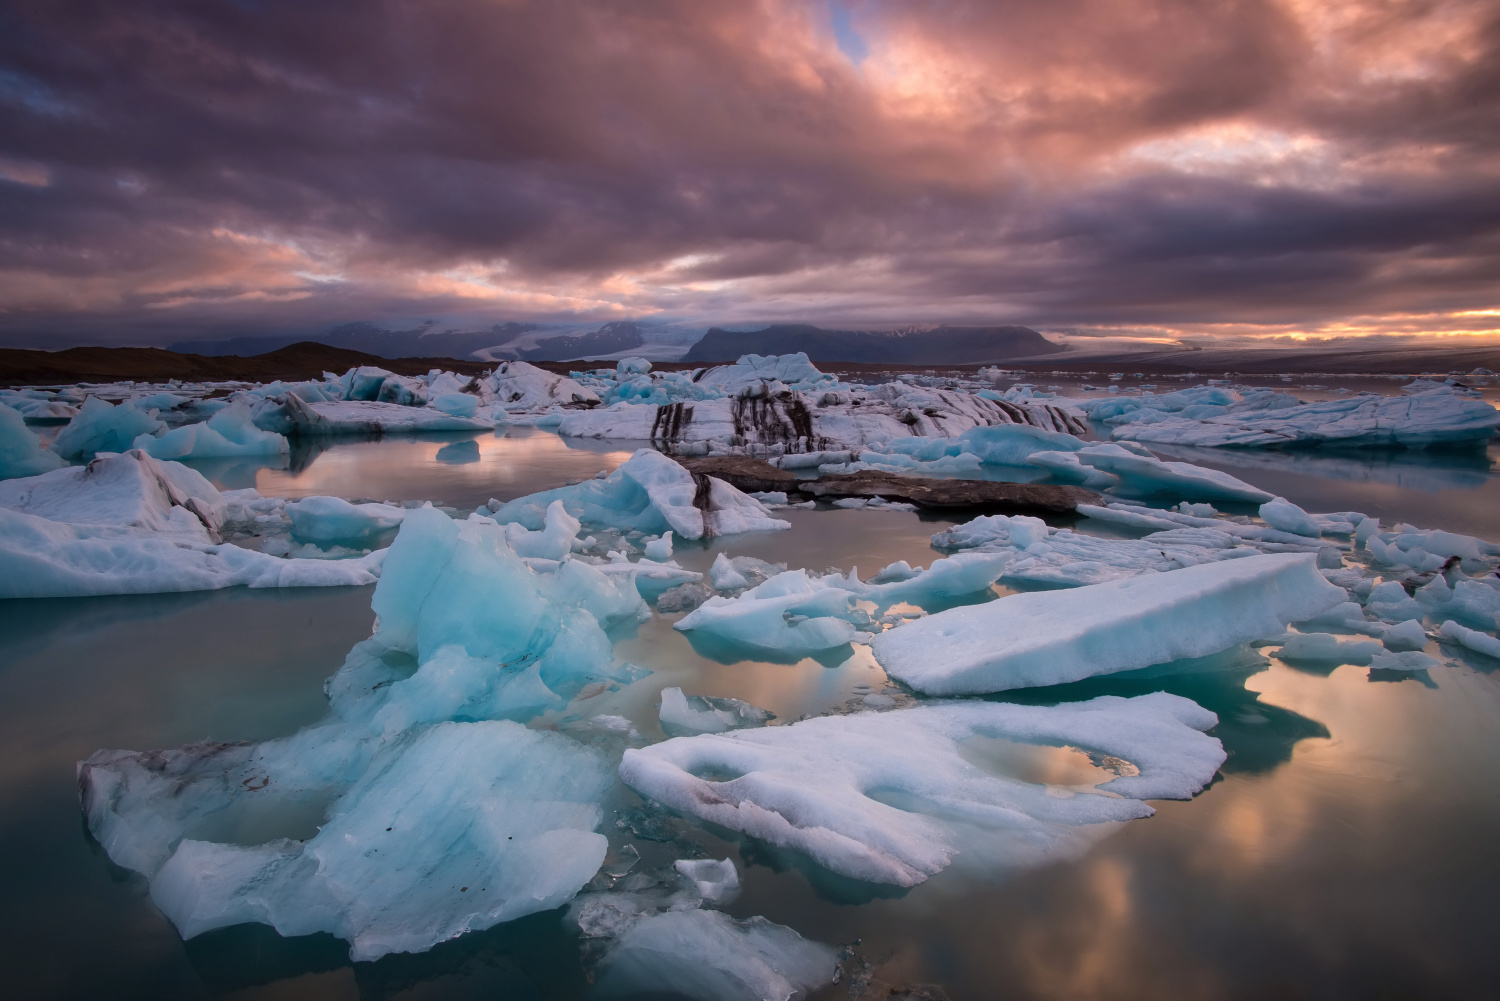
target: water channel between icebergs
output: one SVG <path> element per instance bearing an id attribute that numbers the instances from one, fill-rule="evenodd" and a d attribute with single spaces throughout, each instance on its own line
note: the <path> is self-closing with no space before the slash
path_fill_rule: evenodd
<path id="1" fill-rule="evenodd" d="M 644 837 L 638 797 L 618 785 L 605 806 L 610 868 L 633 845 L 643 872 L 689 853 L 736 862 L 744 889 L 724 910 L 736 917 L 762 915 L 816 941 L 851 947 L 845 980 L 818 995 L 880 997 L 885 987 L 937 982 L 952 997 L 1230 997 L 1273 994 L 1291 984 L 1310 996 L 1432 995 L 1485 997 L 1496 981 L 1493 905 L 1500 883 L 1492 849 L 1500 829 L 1500 742 L 1493 738 L 1500 698 L 1495 662 L 1473 655 L 1415 680 L 1352 666 L 1310 671 L 1272 659 L 1214 672 L 1086 681 L 1033 693 L 1007 693 L 1006 702 L 1052 702 L 1169 691 L 1215 711 L 1228 759 L 1214 785 L 1191 802 L 1155 801 L 1156 817 L 1119 826 L 1076 856 L 986 879 L 959 868 L 908 890 L 859 883 L 721 829 L 680 822 L 667 842 Z M 0 772 L 4 957 L 15 997 L 582 998 L 590 992 L 577 938 L 551 910 L 416 953 L 351 964 L 346 943 L 324 934 L 284 940 L 262 925 L 228 927 L 183 942 L 147 897 L 142 879 L 111 864 L 80 823 L 72 768 L 98 747 L 167 748 L 198 740 L 256 741 L 285 735 L 324 716 L 323 681 L 371 629 L 370 587 L 0 602 L 0 733 L 6 765 Z M 322 494 L 389 500 L 429 499 L 462 510 L 588 477 L 627 458 L 633 447 L 508 428 L 499 434 L 335 442 L 272 466 L 197 463 L 217 484 L 288 497 Z M 1380 518 L 1500 539 L 1500 489 L 1490 461 L 1439 454 L 1251 455 L 1200 450 L 1180 457 L 1215 467 L 1316 511 L 1356 507 Z M 616 656 L 653 671 L 588 710 L 623 717 L 650 740 L 661 737 L 656 708 L 662 688 L 745 700 L 788 722 L 887 692 L 904 701 L 863 646 L 791 664 L 745 661 L 698 649 L 660 613 L 639 627 L 615 629 Z M 703 571 L 721 551 L 800 567 L 875 570 L 899 559 L 924 566 L 936 557 L 928 537 L 956 522 L 894 510 L 780 510 L 791 531 L 677 544 L 675 559 Z M 995 743 L 970 750 L 998 772 L 1065 786 L 1094 784 L 1102 773 L 1077 751 Z M 258 816 L 214 832 L 215 839 L 252 845 L 273 836 L 310 837 L 318 816 Z"/>

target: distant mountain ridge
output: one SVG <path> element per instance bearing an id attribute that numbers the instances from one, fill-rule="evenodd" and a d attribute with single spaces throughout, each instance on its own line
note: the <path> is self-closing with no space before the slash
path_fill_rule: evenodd
<path id="1" fill-rule="evenodd" d="M 993 363 L 1059 353 L 1064 349 L 1042 336 L 1039 332 L 1025 326 L 941 326 L 930 330 L 882 331 L 829 330 L 806 324 L 782 324 L 744 333 L 713 327 L 682 357 L 685 362 L 730 362 L 747 353 L 767 355 L 805 352 L 813 362 L 886 363 L 897 364 L 960 364 Z"/>
<path id="2" fill-rule="evenodd" d="M 171 344 L 168 351 L 209 356 L 237 355 L 252 356 L 279 349 L 294 343 L 311 342 L 388 358 L 432 357 L 471 358 L 482 352 L 492 360 L 565 361 L 609 354 L 642 346 L 644 339 L 636 323 L 627 321 L 606 322 L 599 330 L 581 334 L 536 337 L 545 328 L 539 324 L 511 322 L 496 324 L 486 331 L 433 330 L 429 323 L 407 330 L 388 330 L 368 322 L 344 323 L 321 335 L 290 335 L 270 337 L 240 337 L 223 340 L 184 341 Z"/>

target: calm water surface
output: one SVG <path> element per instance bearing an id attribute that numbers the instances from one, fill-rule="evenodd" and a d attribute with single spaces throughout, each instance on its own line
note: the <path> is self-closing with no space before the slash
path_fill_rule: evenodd
<path id="1" fill-rule="evenodd" d="M 712 855 L 737 859 L 745 888 L 730 913 L 763 915 L 820 941 L 852 945 L 851 978 L 875 999 L 892 987 L 935 982 L 956 998 L 1494 997 L 1499 980 L 1500 818 L 1500 664 L 1475 655 L 1424 680 L 1386 680 L 1354 666 L 1314 674 L 1257 656 L 1220 671 L 1146 679 L 1117 677 L 1011 696 L 1048 702 L 1168 689 L 1216 711 L 1229 758 L 1216 782 L 1191 802 L 1157 802 L 1157 816 L 1110 829 L 1082 855 L 985 879 L 956 867 L 907 892 L 837 879 L 803 859 L 681 821 L 676 832 Z M 202 739 L 258 740 L 288 733 L 323 716 L 322 682 L 371 629 L 370 588 L 0 602 L 0 955 L 12 996 L 30 998 L 584 998 L 590 990 L 577 941 L 552 911 L 449 942 L 424 954 L 351 965 L 345 944 L 327 935 L 285 940 L 260 925 L 225 929 L 184 943 L 150 903 L 143 880 L 112 865 L 87 833 L 77 807 L 73 764 L 99 747 L 162 748 Z M 507 435 L 325 443 L 275 469 L 235 463 L 200 467 L 225 487 L 255 485 L 265 493 L 433 500 L 462 509 L 587 477 L 628 457 L 631 443 L 569 443 L 549 433 L 511 429 Z M 1216 452 L 1191 455 L 1314 509 L 1348 509 L 1500 539 L 1495 453 L 1262 456 Z M 617 636 L 616 654 L 655 672 L 632 685 L 569 708 L 575 715 L 624 714 L 650 739 L 660 735 L 655 708 L 662 687 L 745 699 L 788 720 L 850 704 L 869 691 L 896 691 L 864 647 L 785 665 L 743 660 L 696 648 L 661 615 Z M 928 537 L 953 521 L 890 511 L 788 510 L 792 531 L 677 546 L 682 564 L 704 570 L 720 550 L 816 569 L 932 560 Z M 1006 766 L 1053 779 L 1078 765 L 1054 749 Z M 640 840 L 605 820 L 613 845 L 637 844 L 648 866 L 677 857 L 672 845 Z M 627 812 L 639 802 L 622 787 L 610 807 Z M 849 997 L 849 979 L 821 996 Z"/>

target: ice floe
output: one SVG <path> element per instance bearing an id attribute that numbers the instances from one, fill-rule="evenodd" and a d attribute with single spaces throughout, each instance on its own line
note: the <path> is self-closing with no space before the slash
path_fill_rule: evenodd
<path id="1" fill-rule="evenodd" d="M 60 467 L 66 463 L 58 454 L 41 446 L 39 437 L 27 427 L 21 413 L 7 406 L 0 408 L 0 480 L 37 475 Z"/>
<path id="2" fill-rule="evenodd" d="M 133 445 L 158 459 L 207 458 L 250 456 L 275 456 L 289 452 L 289 443 L 283 435 L 262 430 L 254 425 L 249 404 L 238 400 L 216 412 L 205 421 L 166 430 L 158 435 L 143 434 L 134 439 Z"/>
<path id="3" fill-rule="evenodd" d="M 1065 683 L 1089 677 L 1204 656 L 1285 630 L 1286 624 L 1315 616 L 1344 601 L 1347 594 L 1320 576 L 1312 555 L 1268 554 L 1205 564 L 1066 590 L 1015 594 L 986 604 L 949 609 L 880 634 L 871 643 L 877 659 L 891 676 L 929 695 L 969 694 Z"/>
<path id="4" fill-rule="evenodd" d="M 83 404 L 78 414 L 61 430 L 52 444 L 53 451 L 67 459 L 88 459 L 100 452 L 122 452 L 132 448 L 138 436 L 155 434 L 166 426 L 149 412 L 140 409 L 129 401 L 114 405 L 97 396 L 90 396 Z"/>
<path id="5" fill-rule="evenodd" d="M 671 735 L 724 732 L 728 730 L 761 725 L 774 718 L 774 714 L 736 699 L 707 696 L 686 696 L 680 687 L 670 687 L 662 690 L 659 718 L 665 732 Z"/>
<path id="6" fill-rule="evenodd" d="M 650 449 L 641 449 L 607 476 L 519 498 L 490 510 L 494 519 L 503 522 L 514 522 L 534 531 L 542 529 L 548 505 L 560 500 L 570 514 L 587 524 L 657 534 L 670 530 L 685 539 L 787 529 L 790 523 L 772 517 L 766 507 L 718 478 L 692 473 L 667 456 Z"/>
<path id="7" fill-rule="evenodd" d="M 889 712 L 815 718 L 790 725 L 680 738 L 625 752 L 619 775 L 629 786 L 667 806 L 776 845 L 800 850 L 828 869 L 863 881 L 910 886 L 942 871 L 961 851 L 973 865 L 1028 865 L 1085 840 L 1084 827 L 1150 815 L 1145 798 L 1189 798 L 1210 781 L 1225 757 L 1219 741 L 1200 732 L 1215 726 L 1218 717 L 1182 697 L 1157 693 L 1130 699 L 1105 696 L 1088 702 L 1038 706 L 985 702 L 937 702 Z M 1061 796 L 1045 785 L 985 772 L 963 753 L 977 738 L 1072 746 L 1131 765 L 1096 789 Z"/>

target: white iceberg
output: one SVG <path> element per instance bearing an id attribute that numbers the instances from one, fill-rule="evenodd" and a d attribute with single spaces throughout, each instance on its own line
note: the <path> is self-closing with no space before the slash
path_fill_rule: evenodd
<path id="1" fill-rule="evenodd" d="M 1458 643 L 1467 648 L 1500 661 L 1500 640 L 1483 632 L 1468 628 L 1453 620 L 1446 620 L 1439 630 L 1441 637 Z"/>
<path id="2" fill-rule="evenodd" d="M 1260 516 L 1270 527 L 1289 533 L 1318 539 L 1323 533 L 1323 525 L 1300 507 L 1282 498 L 1278 497 L 1260 505 L 1259 511 Z"/>
<path id="3" fill-rule="evenodd" d="M 631 788 L 670 807 L 776 845 L 800 850 L 828 869 L 860 880 L 911 886 L 941 871 L 961 852 L 975 865 L 1030 865 L 1087 840 L 1086 826 L 1150 816 L 1144 798 L 1188 798 L 1207 785 L 1226 757 L 1219 741 L 1201 733 L 1218 723 L 1214 714 L 1181 697 L 1159 693 L 1129 699 L 1109 697 L 1048 707 L 972 701 L 932 703 L 898 711 L 814 718 L 791 725 L 681 738 L 625 752 L 619 775 Z M 1109 782 L 1073 795 L 977 767 L 965 752 L 986 742 L 975 738 L 1072 747 L 1131 763 Z"/>
<path id="4" fill-rule="evenodd" d="M 1278 653 L 1279 658 L 1296 662 L 1364 665 L 1369 663 L 1372 657 L 1382 652 L 1382 644 L 1368 641 L 1341 642 L 1334 636 L 1325 633 L 1289 634 Z"/>
<path id="5" fill-rule="evenodd" d="M 1282 632 L 1289 623 L 1312 617 L 1345 601 L 1346 593 L 1328 582 L 1318 571 L 1311 555 L 1269 554 L 1205 564 L 1066 590 L 1015 594 L 986 604 L 950 609 L 882 633 L 871 642 L 876 658 L 891 676 L 929 695 L 970 694 L 1056 684 L 1216 653 L 1233 646 Z"/>
<path id="6" fill-rule="evenodd" d="M 686 696 L 680 687 L 669 687 L 662 690 L 659 717 L 664 731 L 671 735 L 724 732 L 733 729 L 763 725 L 775 715 L 737 699 L 702 696 Z"/>
<path id="7" fill-rule="evenodd" d="M 1121 488 L 1139 496 L 1167 495 L 1187 501 L 1230 501 L 1261 502 L 1273 500 L 1273 495 L 1223 472 L 1183 462 L 1166 461 L 1132 451 L 1116 444 L 1101 444 L 1081 448 L 1076 454 L 1080 462 L 1121 478 Z"/>
<path id="8" fill-rule="evenodd" d="M 522 497 L 494 509 L 492 516 L 499 522 L 516 522 L 531 530 L 542 530 L 546 511 L 553 501 L 562 501 L 568 512 L 586 524 L 659 534 L 668 530 L 685 539 L 791 528 L 788 522 L 773 518 L 763 505 L 718 478 L 692 473 L 670 458 L 651 449 L 641 449 L 606 477 Z"/>
<path id="9" fill-rule="evenodd" d="M 715 595 L 673 625 L 675 629 L 709 637 L 731 649 L 749 654 L 769 654 L 784 658 L 797 658 L 869 638 L 858 626 L 868 623 L 868 615 L 856 608 L 855 595 L 843 587 L 810 576 L 802 569 L 781 573 L 731 599 Z"/>
<path id="10" fill-rule="evenodd" d="M 339 498 L 327 496 L 312 496 L 285 504 L 284 510 L 290 520 L 293 534 L 302 539 L 321 542 L 367 540 L 398 526 L 409 512 L 401 507 L 378 503 L 355 504 Z"/>

